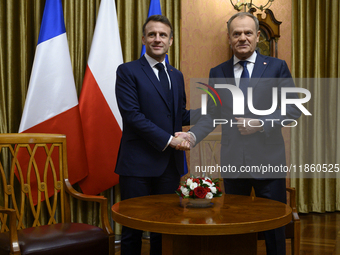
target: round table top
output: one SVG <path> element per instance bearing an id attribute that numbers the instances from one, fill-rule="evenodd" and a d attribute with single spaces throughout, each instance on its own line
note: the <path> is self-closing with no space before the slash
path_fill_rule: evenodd
<path id="1" fill-rule="evenodd" d="M 188 200 L 180 198 L 174 193 L 169 195 L 156 195 L 133 198 L 118 202 L 112 206 L 112 216 L 113 220 L 125 226 L 146 231 L 156 232 L 165 234 L 186 235 L 226 235 L 241 234 L 259 232 L 284 226 L 290 222 L 292 218 L 291 214 L 292 210 L 289 206 L 283 203 L 267 199 L 255 197 L 236 195 L 222 195 L 222 197 L 212 199 L 212 206 L 205 208 L 196 208 L 188 207 Z"/>

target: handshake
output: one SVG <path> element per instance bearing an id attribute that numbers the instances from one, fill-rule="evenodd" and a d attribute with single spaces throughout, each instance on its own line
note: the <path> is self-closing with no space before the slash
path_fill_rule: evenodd
<path id="1" fill-rule="evenodd" d="M 193 147 L 194 147 L 196 140 L 195 136 L 190 132 L 176 132 L 175 135 L 170 142 L 169 146 L 176 149 L 177 150 L 189 150 Z"/>

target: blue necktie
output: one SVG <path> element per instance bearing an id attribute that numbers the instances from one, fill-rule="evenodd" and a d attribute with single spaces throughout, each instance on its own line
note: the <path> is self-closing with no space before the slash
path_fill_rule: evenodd
<path id="1" fill-rule="evenodd" d="M 242 71 L 239 87 L 242 91 L 246 102 L 247 89 L 249 85 L 249 77 L 250 79 L 249 73 L 247 67 L 247 65 L 248 61 L 239 61 L 238 63 L 243 66 L 243 73 Z"/>
<path id="2" fill-rule="evenodd" d="M 171 99 L 172 99 L 170 91 L 171 91 L 170 89 L 168 77 L 164 68 L 165 68 L 163 64 L 162 63 L 158 63 L 154 66 L 158 69 L 159 73 L 158 74 L 159 78 L 162 88 L 165 93 L 166 96 L 168 100 L 168 103 L 171 103 Z"/>
<path id="3" fill-rule="evenodd" d="M 168 92 L 169 88 L 169 83 L 167 75 L 165 71 L 164 66 L 162 63 L 159 63 L 154 66 L 159 70 L 159 72 L 158 74 L 160 82 L 164 90 L 164 91 Z"/>

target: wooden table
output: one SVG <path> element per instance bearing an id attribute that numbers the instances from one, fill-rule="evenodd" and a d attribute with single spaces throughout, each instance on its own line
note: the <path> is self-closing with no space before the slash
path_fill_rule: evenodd
<path id="1" fill-rule="evenodd" d="M 162 243 L 163 255 L 172 254 L 204 254 L 243 255 L 252 254 L 256 255 L 257 245 L 257 232 L 273 229 L 283 226 L 289 223 L 292 218 L 291 214 L 292 210 L 288 205 L 272 200 L 248 196 L 232 195 L 226 195 L 212 200 L 213 205 L 208 208 L 188 208 L 188 203 L 187 199 L 181 199 L 175 194 L 169 195 L 158 195 L 134 198 L 122 201 L 112 206 L 112 216 L 113 220 L 125 226 L 146 231 L 162 233 Z"/>

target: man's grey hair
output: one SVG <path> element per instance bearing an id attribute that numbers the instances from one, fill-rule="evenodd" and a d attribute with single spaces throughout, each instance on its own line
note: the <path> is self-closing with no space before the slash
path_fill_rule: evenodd
<path id="1" fill-rule="evenodd" d="M 257 18 L 252 14 L 248 12 L 240 12 L 235 14 L 228 20 L 227 25 L 229 35 L 230 33 L 230 25 L 233 20 L 238 17 L 244 18 L 245 17 L 249 17 L 253 19 L 255 23 L 256 31 L 259 31 L 259 22 Z"/>

